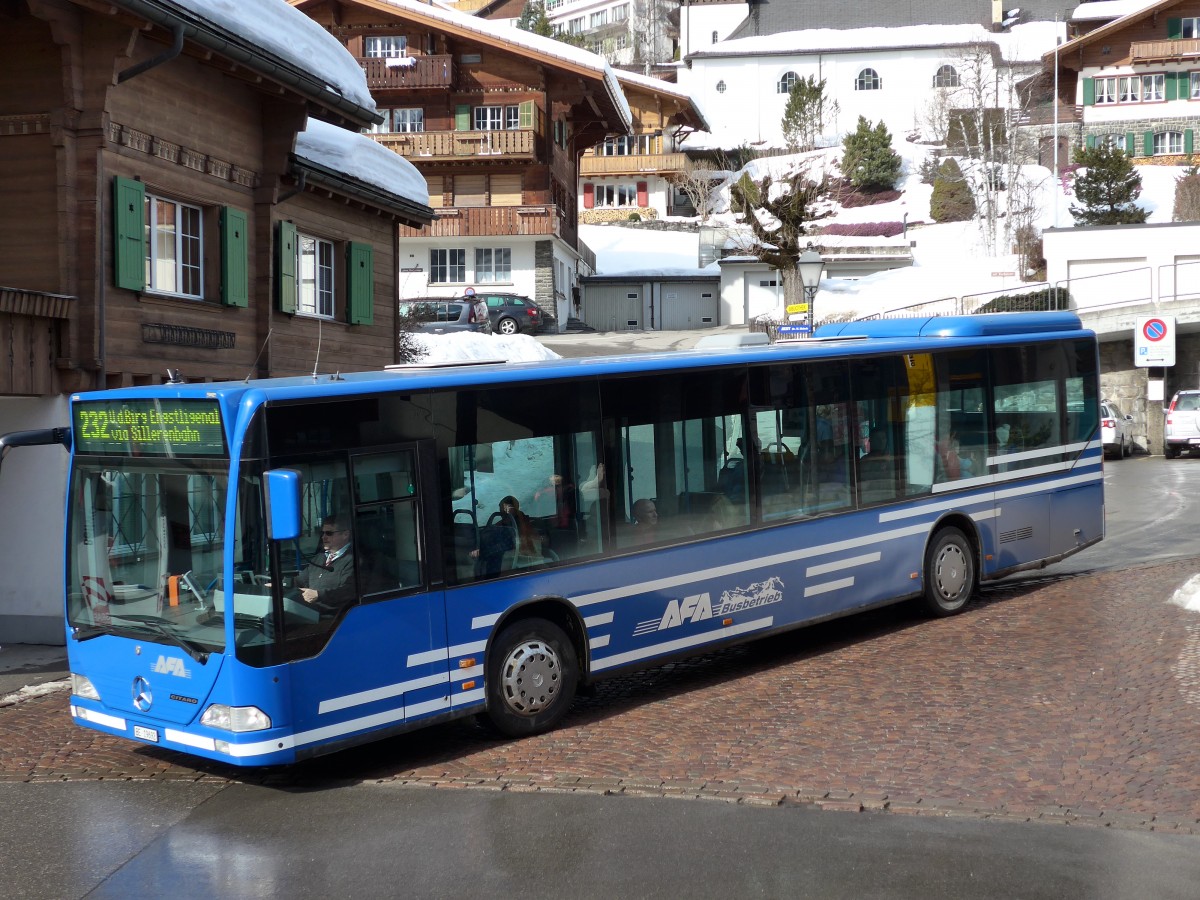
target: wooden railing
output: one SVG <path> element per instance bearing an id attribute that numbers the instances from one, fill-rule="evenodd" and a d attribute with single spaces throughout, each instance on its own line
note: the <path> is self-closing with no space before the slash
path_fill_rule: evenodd
<path id="1" fill-rule="evenodd" d="M 369 90 L 442 87 L 452 87 L 455 79 L 455 65 L 452 55 L 434 55 L 393 59 L 370 57 L 357 59 L 364 70 Z"/>
<path id="2" fill-rule="evenodd" d="M 437 210 L 438 215 L 427 229 L 413 229 L 401 226 L 401 236 L 459 237 L 478 236 L 552 235 L 567 238 L 571 236 L 563 233 L 559 211 L 556 205 L 531 206 L 445 207 Z"/>
<path id="3" fill-rule="evenodd" d="M 1131 42 L 1130 49 L 1131 59 L 1135 62 L 1142 61 L 1175 59 L 1200 56 L 1200 39 L 1179 39 L 1171 40 L 1137 41 Z"/>
<path id="4" fill-rule="evenodd" d="M 663 154 L 612 156 L 583 155 L 580 160 L 580 176 L 590 176 L 636 174 L 641 173 L 654 174 L 682 174 L 690 171 L 692 163 L 685 153 L 667 153 Z"/>
<path id="5" fill-rule="evenodd" d="M 434 161 L 461 159 L 465 157 L 522 159 L 532 161 L 536 159 L 536 134 L 534 129 L 519 130 L 471 131 L 442 131 L 371 134 L 375 140 L 405 157 L 414 160 Z"/>

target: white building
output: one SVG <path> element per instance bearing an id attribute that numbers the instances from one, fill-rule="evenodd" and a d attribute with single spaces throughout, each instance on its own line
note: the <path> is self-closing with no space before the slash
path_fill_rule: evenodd
<path id="1" fill-rule="evenodd" d="M 678 83 L 694 97 L 715 127 L 709 144 L 726 148 L 741 146 L 785 147 L 781 121 L 792 83 L 810 76 L 825 81 L 826 107 L 830 108 L 819 143 L 832 146 L 864 116 L 873 124 L 882 120 L 893 134 L 937 141 L 944 138 L 944 120 L 947 109 L 1011 105 L 1014 83 L 1040 70 L 1040 57 L 1055 46 L 1055 35 L 1064 33 L 1065 25 L 1052 22 L 1028 22 L 997 34 L 980 25 L 941 25 L 848 29 L 817 29 L 730 40 L 690 53 L 679 73 Z"/>
<path id="2" fill-rule="evenodd" d="M 614 66 L 626 67 L 645 66 L 672 60 L 676 54 L 678 27 L 673 12 L 678 5 L 677 0 L 544 0 L 547 16 L 556 32 L 564 32 L 584 37 L 586 48 L 604 57 Z"/>

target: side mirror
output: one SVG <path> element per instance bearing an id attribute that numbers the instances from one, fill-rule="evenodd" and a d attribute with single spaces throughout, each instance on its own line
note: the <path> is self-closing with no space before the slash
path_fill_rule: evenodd
<path id="1" fill-rule="evenodd" d="M 268 538 L 272 540 L 291 540 L 299 537 L 301 530 L 301 479 L 299 471 L 291 469 L 276 469 L 265 472 L 265 500 Z"/>

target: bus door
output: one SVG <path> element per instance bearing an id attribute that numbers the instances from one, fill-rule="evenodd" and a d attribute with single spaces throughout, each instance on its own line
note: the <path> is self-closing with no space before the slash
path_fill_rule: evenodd
<path id="1" fill-rule="evenodd" d="M 448 708 L 449 698 L 445 605 L 440 567 L 429 563 L 441 558 L 437 527 L 426 527 L 426 510 L 434 511 L 422 486 L 437 484 L 432 444 L 423 442 L 361 452 L 308 466 L 303 483 L 305 536 L 295 547 L 284 545 L 282 567 L 291 571 L 285 578 L 285 653 L 290 662 L 297 735 L 319 728 L 322 737 L 344 737 L 367 728 L 383 728 Z"/>

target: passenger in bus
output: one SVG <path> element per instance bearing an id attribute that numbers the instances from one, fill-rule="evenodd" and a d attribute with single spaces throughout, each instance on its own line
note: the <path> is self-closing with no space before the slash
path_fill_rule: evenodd
<path id="1" fill-rule="evenodd" d="M 643 544 L 651 543 L 656 541 L 659 518 L 655 501 L 648 498 L 643 498 L 634 502 L 631 511 L 634 524 L 634 543 Z"/>
<path id="2" fill-rule="evenodd" d="M 576 523 L 576 492 L 574 484 L 559 474 L 552 474 L 546 485 L 538 489 L 534 494 L 535 514 L 539 514 L 536 504 L 543 502 L 554 504 L 554 511 L 550 518 L 551 524 L 556 528 L 566 529 L 573 528 Z"/>
<path id="3" fill-rule="evenodd" d="M 339 514 L 325 516 L 321 526 L 322 552 L 300 572 L 296 576 L 293 583 L 304 602 L 327 607 L 336 607 L 353 599 L 355 589 L 351 534 L 348 524 Z"/>
<path id="4" fill-rule="evenodd" d="M 487 525 L 480 531 L 480 547 L 469 554 L 477 560 L 478 575 L 497 575 L 505 566 L 506 558 L 511 563 L 510 568 L 531 564 L 523 560 L 543 561 L 544 553 L 541 539 L 528 516 L 520 508 L 519 501 L 511 494 L 501 499 L 498 512 L 492 514 Z"/>

